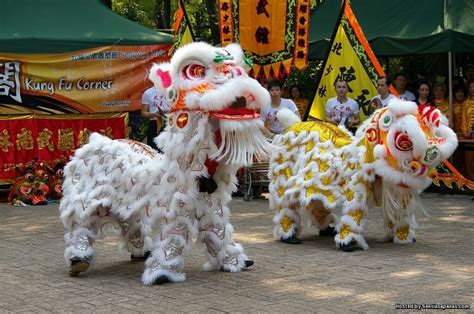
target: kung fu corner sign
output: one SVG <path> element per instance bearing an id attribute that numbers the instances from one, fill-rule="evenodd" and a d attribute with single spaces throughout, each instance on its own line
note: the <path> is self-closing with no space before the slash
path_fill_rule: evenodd
<path id="1" fill-rule="evenodd" d="M 67 53 L 55 54 L 0 54 L 0 114 L 49 113 L 88 113 L 103 112 L 132 111 L 140 109 L 142 93 L 152 84 L 148 79 L 148 71 L 153 62 L 157 63 L 168 59 L 167 54 L 170 44 L 163 45 L 135 46 L 111 46 L 101 47 Z"/>

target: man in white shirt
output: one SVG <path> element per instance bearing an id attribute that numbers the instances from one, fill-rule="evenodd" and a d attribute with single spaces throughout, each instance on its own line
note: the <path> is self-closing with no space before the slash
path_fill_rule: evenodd
<path id="1" fill-rule="evenodd" d="M 371 103 L 373 110 L 375 110 L 381 108 L 386 107 L 388 104 L 392 99 L 396 99 L 396 97 L 389 92 L 389 87 L 390 83 L 387 77 L 383 76 L 377 79 L 377 89 L 379 93 L 379 94 L 372 98 Z"/>
<path id="2" fill-rule="evenodd" d="M 268 81 L 267 87 L 270 93 L 271 99 L 271 103 L 261 109 L 261 118 L 264 122 L 269 131 L 263 130 L 266 135 L 272 139 L 275 134 L 279 134 L 284 131 L 284 127 L 277 118 L 276 115 L 279 110 L 283 108 L 287 108 L 293 112 L 299 117 L 299 113 L 296 104 L 290 99 L 282 98 L 281 95 L 282 91 L 282 87 L 280 82 L 276 80 Z"/>
<path id="3" fill-rule="evenodd" d="M 394 86 L 398 94 L 398 98 L 407 101 L 415 101 L 416 99 L 415 95 L 411 92 L 407 90 L 406 91 L 407 80 L 407 76 L 403 73 L 397 73 L 394 79 Z"/>
<path id="4" fill-rule="evenodd" d="M 147 144 L 155 149 L 158 149 L 156 145 L 153 140 L 164 128 L 165 124 L 165 116 L 169 111 L 169 104 L 165 96 L 160 94 L 155 88 L 156 87 L 151 87 L 144 92 L 142 99 L 141 116 L 144 118 L 149 119 L 149 123 L 147 135 Z"/>
<path id="5" fill-rule="evenodd" d="M 359 115 L 359 106 L 357 102 L 351 98 L 347 97 L 348 87 L 346 82 L 342 80 L 337 80 L 334 84 L 337 96 L 333 98 L 328 99 L 326 103 L 325 109 L 326 115 L 326 121 L 343 126 L 350 130 L 355 128 L 360 122 Z"/>

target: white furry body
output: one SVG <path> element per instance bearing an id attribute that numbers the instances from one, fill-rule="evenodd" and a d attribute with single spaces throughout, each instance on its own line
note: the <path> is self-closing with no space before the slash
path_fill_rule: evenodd
<path id="1" fill-rule="evenodd" d="M 241 245 L 233 241 L 233 229 L 229 221 L 229 203 L 232 191 L 236 189 L 236 172 L 240 167 L 251 164 L 254 157 L 263 159 L 269 155 L 271 146 L 260 130 L 264 125 L 252 110 L 261 107 L 270 101 L 269 93 L 255 81 L 247 76 L 243 64 L 243 52 L 238 45 L 230 45 L 228 49 L 215 48 L 204 43 L 193 43 L 178 50 L 170 62 L 153 66 L 149 77 L 172 104 L 166 129 L 155 140 L 163 155 L 149 156 L 120 141 L 113 141 L 96 134 L 92 135 L 88 144 L 77 150 L 72 160 L 65 168 L 64 197 L 60 204 L 61 218 L 67 230 L 65 237 L 66 247 L 64 258 L 74 271 L 73 262 L 78 259 L 88 264 L 94 260 L 95 252 L 92 246 L 94 240 L 100 236 L 100 228 L 104 219 L 118 222 L 122 228 L 122 246 L 127 248 L 134 256 L 143 256 L 147 250 L 153 252 L 146 261 L 142 281 L 146 284 L 160 283 L 164 281 L 179 282 L 185 280 L 183 252 L 189 249 L 194 238 L 205 244 L 207 261 L 205 266 L 207 270 L 219 269 L 232 272 L 238 272 L 247 266 L 247 258 Z M 217 185 L 216 191 L 206 188 L 206 192 L 199 192 L 199 179 L 212 177 Z M 150 238 L 151 228 L 156 222 L 160 232 L 153 244 Z M 209 173 L 206 161 L 218 163 L 214 173 Z M 219 134 L 220 140 L 215 140 L 215 134 Z"/>

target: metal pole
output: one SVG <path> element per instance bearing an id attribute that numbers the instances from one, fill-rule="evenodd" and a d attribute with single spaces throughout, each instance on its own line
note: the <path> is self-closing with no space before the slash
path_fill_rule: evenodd
<path id="1" fill-rule="evenodd" d="M 453 130 L 454 128 L 454 122 L 453 124 L 454 118 L 453 98 L 452 87 L 452 78 L 453 80 L 452 73 L 452 53 L 450 50 L 448 53 L 448 85 L 449 105 L 449 111 L 450 115 L 449 120 L 450 126 Z"/>

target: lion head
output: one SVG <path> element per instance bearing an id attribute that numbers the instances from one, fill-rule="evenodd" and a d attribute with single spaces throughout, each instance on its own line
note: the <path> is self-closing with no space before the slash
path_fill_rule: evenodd
<path id="1" fill-rule="evenodd" d="M 197 42 L 185 46 L 177 50 L 169 62 L 154 65 L 151 69 L 149 77 L 153 82 L 156 88 L 166 96 L 170 104 L 169 122 L 179 126 L 186 124 L 189 119 L 189 114 L 199 112 L 201 116 L 205 116 L 214 126 L 217 139 L 217 148 L 211 157 L 228 163 L 247 165 L 251 163 L 254 155 L 262 159 L 269 155 L 271 146 L 260 131 L 264 126 L 255 110 L 261 108 L 271 102 L 268 92 L 255 80 L 249 77 L 246 73 L 251 64 L 238 44 L 232 44 L 222 48 L 214 47 L 205 43 Z"/>
<path id="2" fill-rule="evenodd" d="M 377 111 L 366 121 L 363 127 L 357 132 L 362 136 L 360 132 L 364 132 L 366 140 L 373 148 L 375 160 L 374 167 L 375 173 L 383 178 L 385 182 L 404 187 L 420 190 L 424 189 L 431 184 L 430 174 L 435 167 L 450 157 L 456 148 L 458 143 L 456 135 L 448 126 L 447 120 L 438 109 L 428 106 L 418 106 L 414 103 L 400 100 L 392 100 L 388 106 Z"/>

